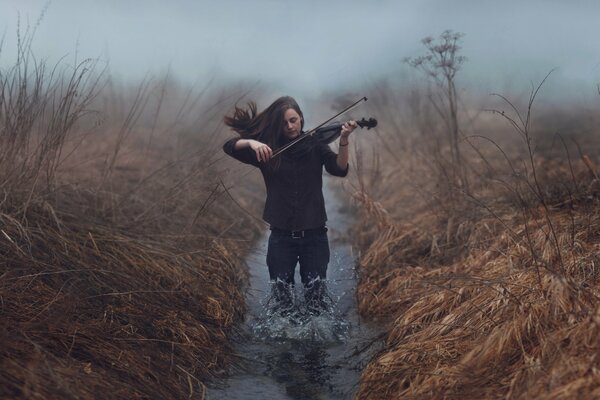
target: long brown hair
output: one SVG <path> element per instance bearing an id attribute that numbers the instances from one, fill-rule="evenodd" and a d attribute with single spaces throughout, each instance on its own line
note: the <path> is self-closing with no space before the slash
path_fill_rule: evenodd
<path id="1" fill-rule="evenodd" d="M 290 108 L 295 110 L 301 118 L 301 127 L 304 128 L 304 119 L 303 114 L 298 104 L 295 99 L 289 96 L 283 96 L 274 101 L 273 103 L 261 112 L 257 114 L 257 108 L 256 103 L 252 101 L 247 104 L 247 108 L 241 108 L 236 105 L 232 116 L 224 116 L 224 123 L 238 133 L 242 138 L 258 140 L 268 145 L 271 149 L 275 150 L 283 145 L 285 137 L 283 133 L 284 125 L 284 114 Z"/>

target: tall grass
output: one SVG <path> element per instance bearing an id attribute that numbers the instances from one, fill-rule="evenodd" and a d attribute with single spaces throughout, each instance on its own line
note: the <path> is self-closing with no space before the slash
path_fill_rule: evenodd
<path id="1" fill-rule="evenodd" d="M 458 201 L 445 202 L 438 169 L 433 167 L 431 137 L 419 135 L 419 120 L 405 119 L 401 129 L 412 140 L 393 141 L 398 132 L 381 121 L 377 131 L 386 143 L 398 143 L 390 151 L 380 152 L 379 179 L 356 187 L 368 188 L 355 196 L 363 207 L 357 241 L 362 248 L 358 294 L 360 313 L 388 324 L 386 347 L 364 371 L 357 398 L 597 398 L 600 385 L 597 360 L 600 304 L 598 258 L 600 219 L 600 196 L 596 154 L 597 114 L 575 109 L 556 133 L 557 112 L 534 107 L 538 87 L 534 87 L 524 109 L 504 95 L 506 102 L 493 107 L 497 115 L 482 115 L 465 131 L 460 150 L 468 173 L 469 191 L 452 184 Z M 408 96 L 402 103 L 379 104 L 383 115 L 392 115 L 391 110 L 415 102 Z M 569 127 L 568 120 L 577 120 L 579 125 Z M 474 104 L 472 114 L 482 105 Z"/>
<path id="2" fill-rule="evenodd" d="M 226 165 L 217 159 L 223 135 L 220 117 L 238 97 L 241 90 L 188 89 L 167 78 L 157 81 L 148 79 L 132 89 L 121 87 L 102 72 L 92 59 L 73 66 L 61 64 L 50 66 L 32 56 L 29 46 L 21 47 L 15 66 L 0 73 L 0 316 L 0 398 L 203 398 L 205 381 L 221 373 L 234 360 L 229 341 L 235 323 L 242 317 L 246 274 L 240 265 L 242 253 L 258 234 L 258 225 L 228 198 L 222 176 Z"/>

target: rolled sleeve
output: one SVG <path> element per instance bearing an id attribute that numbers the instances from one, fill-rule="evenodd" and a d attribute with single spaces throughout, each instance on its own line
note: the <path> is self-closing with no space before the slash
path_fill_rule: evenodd
<path id="1" fill-rule="evenodd" d="M 334 176 L 343 177 L 347 176 L 349 169 L 349 164 L 343 169 L 338 166 L 337 161 L 337 154 L 331 150 L 328 144 L 320 144 L 319 150 L 323 164 L 325 168 L 328 173 Z"/>
<path id="2" fill-rule="evenodd" d="M 255 153 L 252 149 L 248 147 L 238 150 L 235 149 L 235 145 L 240 138 L 236 137 L 231 139 L 224 143 L 223 150 L 225 153 L 241 162 L 258 167 L 260 167 L 260 163 L 257 158 Z"/>

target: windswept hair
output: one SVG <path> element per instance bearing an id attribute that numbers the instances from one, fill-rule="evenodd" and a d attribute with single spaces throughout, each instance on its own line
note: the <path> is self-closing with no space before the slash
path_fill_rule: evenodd
<path id="1" fill-rule="evenodd" d="M 224 123 L 235 131 L 244 139 L 253 139 L 258 140 L 266 144 L 274 150 L 280 147 L 284 142 L 284 114 L 290 108 L 295 110 L 301 116 L 301 127 L 304 128 L 304 119 L 303 114 L 294 98 L 287 96 L 283 96 L 276 100 L 262 112 L 258 113 L 256 103 L 252 101 L 247 104 L 247 108 L 241 108 L 236 105 L 232 116 L 224 116 Z"/>

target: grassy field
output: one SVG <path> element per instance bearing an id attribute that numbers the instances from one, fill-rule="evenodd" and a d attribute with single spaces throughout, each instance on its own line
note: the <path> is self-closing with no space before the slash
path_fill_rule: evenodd
<path id="1" fill-rule="evenodd" d="M 227 135 L 220 120 L 242 93 L 242 89 L 185 88 L 169 77 L 149 79 L 132 88 L 112 81 L 89 59 L 76 66 L 51 66 L 35 61 L 25 48 L 12 69 L 2 71 L 0 82 L 0 398 L 70 399 L 203 398 L 205 381 L 221 373 L 234 360 L 230 340 L 235 324 L 243 317 L 246 274 L 242 266 L 243 256 L 262 228 L 241 206 L 257 214 L 260 203 L 246 184 L 235 181 L 237 204 L 229 195 L 231 182 L 226 182 L 228 164 L 220 148 Z"/>
<path id="2" fill-rule="evenodd" d="M 104 399 L 162 398 L 204 398 L 205 383 L 222 375 L 236 359 L 230 341 L 244 313 L 244 287 L 248 281 L 242 260 L 265 226 L 260 220 L 260 176 L 223 155 L 221 144 L 230 135 L 221 120 L 248 92 L 248 87 L 184 87 L 168 76 L 128 86 L 109 79 L 91 59 L 71 66 L 49 66 L 34 59 L 25 47 L 13 68 L 0 73 L 0 398 Z M 357 398 L 600 398 L 600 270 L 599 109 L 564 105 L 556 107 L 509 96 L 488 107 L 488 100 L 462 97 L 432 106 L 430 93 L 419 87 L 401 91 L 384 84 L 374 89 L 367 110 L 380 121 L 376 133 L 355 133 L 352 188 L 359 207 L 355 240 L 360 251 L 359 309 L 363 316 L 380 322 L 387 330 L 384 348 L 364 371 Z M 325 114 L 325 106 L 314 108 L 313 119 Z M 350 104 L 342 95 L 335 101 Z"/>
<path id="3" fill-rule="evenodd" d="M 448 124 L 431 104 L 423 87 L 402 93 L 382 87 L 370 109 L 380 120 L 376 138 L 361 146 L 356 158 L 362 161 L 354 184 L 360 212 L 355 238 L 361 250 L 358 296 L 360 313 L 387 326 L 385 347 L 364 370 L 357 399 L 523 398 L 600 398 L 600 194 L 598 142 L 600 114 L 597 108 L 539 105 L 543 85 L 536 99 L 506 97 L 490 104 L 490 99 L 464 99 L 458 117 L 460 158 L 453 157 Z"/>

